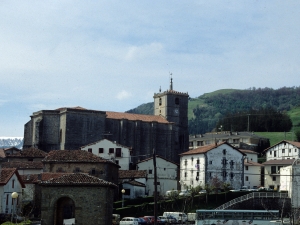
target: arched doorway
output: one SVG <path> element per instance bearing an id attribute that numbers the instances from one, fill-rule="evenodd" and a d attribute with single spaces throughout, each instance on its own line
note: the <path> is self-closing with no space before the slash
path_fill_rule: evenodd
<path id="1" fill-rule="evenodd" d="M 58 199 L 56 204 L 55 221 L 55 225 L 63 225 L 63 223 L 64 219 L 68 219 L 75 218 L 75 204 L 73 200 L 71 198 L 67 197 L 63 197 L 59 199 Z"/>

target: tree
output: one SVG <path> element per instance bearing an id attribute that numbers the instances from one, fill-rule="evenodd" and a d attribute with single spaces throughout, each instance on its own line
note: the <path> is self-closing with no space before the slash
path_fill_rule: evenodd
<path id="1" fill-rule="evenodd" d="M 296 138 L 296 139 L 299 143 L 300 141 L 300 130 L 298 130 L 295 132 Z"/>
<path id="2" fill-rule="evenodd" d="M 211 180 L 211 185 L 212 189 L 216 196 L 216 201 L 217 203 L 217 198 L 218 192 L 221 188 L 222 186 L 222 182 L 217 176 L 216 174 Z"/>

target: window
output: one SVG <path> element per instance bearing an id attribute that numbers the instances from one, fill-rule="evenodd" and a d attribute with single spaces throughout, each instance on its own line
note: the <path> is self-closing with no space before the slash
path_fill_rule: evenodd
<path id="1" fill-rule="evenodd" d="M 91 172 L 92 175 L 95 175 L 96 173 L 96 171 L 94 167 Z"/>
<path id="2" fill-rule="evenodd" d="M 189 147 L 193 147 L 193 142 L 189 142 Z"/>
<path id="3" fill-rule="evenodd" d="M 210 172 L 209 175 L 210 178 L 212 178 L 212 172 Z"/>
<path id="4" fill-rule="evenodd" d="M 285 153 L 285 149 L 282 149 L 282 153 Z"/>
<path id="5" fill-rule="evenodd" d="M 163 99 L 159 98 L 159 106 L 163 105 L 162 104 L 162 100 Z"/>
<path id="6" fill-rule="evenodd" d="M 80 172 L 80 168 L 76 167 L 75 169 L 75 173 L 76 173 Z"/>
<path id="7" fill-rule="evenodd" d="M 104 149 L 103 148 L 99 148 L 99 153 L 104 153 Z"/>
<path id="8" fill-rule="evenodd" d="M 226 165 L 227 163 L 227 162 L 226 158 L 223 158 L 222 161 L 222 165 Z"/>
<path id="9" fill-rule="evenodd" d="M 271 166 L 271 174 L 275 174 L 276 172 L 276 166 Z"/>
<path id="10" fill-rule="evenodd" d="M 14 188 L 15 182 L 15 180 L 12 180 L 12 188 Z"/>
<path id="11" fill-rule="evenodd" d="M 115 162 L 118 166 L 119 164 L 119 160 L 115 160 Z"/>
<path id="12" fill-rule="evenodd" d="M 248 181 L 249 179 L 247 175 L 245 178 L 245 181 Z"/>
<path id="13" fill-rule="evenodd" d="M 184 175 L 184 177 L 187 177 L 187 172 L 185 172 Z"/>
<path id="14" fill-rule="evenodd" d="M 274 157 L 276 157 L 276 151 L 274 151 Z"/>
<path id="15" fill-rule="evenodd" d="M 92 152 L 92 148 L 88 148 L 88 152 Z"/>
<path id="16" fill-rule="evenodd" d="M 63 172 L 63 170 L 60 166 L 57 170 L 57 172 Z"/>
<path id="17" fill-rule="evenodd" d="M 212 161 L 209 161 L 209 164 L 212 164 Z"/>
<path id="18" fill-rule="evenodd" d="M 289 149 L 289 153 L 291 153 L 291 149 Z"/>
<path id="19" fill-rule="evenodd" d="M 114 148 L 109 148 L 109 153 L 114 153 Z"/>
<path id="20" fill-rule="evenodd" d="M 187 166 L 187 160 L 185 160 L 184 163 L 185 166 Z"/>
<path id="21" fill-rule="evenodd" d="M 273 176 L 272 179 L 274 181 L 276 181 L 276 176 Z"/>
<path id="22" fill-rule="evenodd" d="M 122 157 L 121 148 L 116 148 L 116 157 Z"/>
<path id="23" fill-rule="evenodd" d="M 6 205 L 8 205 L 8 200 L 9 202 L 8 198 L 9 200 L 9 195 L 7 193 L 6 198 Z"/>
<path id="24" fill-rule="evenodd" d="M 32 162 L 34 160 L 32 158 L 27 160 L 30 161 Z"/>
<path id="25" fill-rule="evenodd" d="M 200 160 L 198 158 L 196 163 L 199 164 L 200 162 L 199 163 Z"/>
<path id="26" fill-rule="evenodd" d="M 149 174 L 152 174 L 152 169 L 149 169 Z"/>
<path id="27" fill-rule="evenodd" d="M 272 151 L 270 151 L 270 155 L 272 155 Z"/>
<path id="28" fill-rule="evenodd" d="M 178 105 L 179 105 L 179 98 L 175 98 L 175 104 Z"/>
<path id="29" fill-rule="evenodd" d="M 226 178 L 227 174 L 226 170 L 225 172 L 224 170 L 222 173 L 223 178 Z"/>
<path id="30" fill-rule="evenodd" d="M 197 141 L 197 146 L 203 146 L 203 141 Z"/>
<path id="31" fill-rule="evenodd" d="M 295 152 L 297 152 L 297 149 L 295 149 Z"/>
<path id="32" fill-rule="evenodd" d="M 234 173 L 230 173 L 230 178 L 233 179 L 234 177 Z"/>
<path id="33" fill-rule="evenodd" d="M 223 155 L 226 155 L 226 149 L 223 149 Z"/>
<path id="34" fill-rule="evenodd" d="M 245 166 L 245 170 L 248 170 L 248 166 Z"/>

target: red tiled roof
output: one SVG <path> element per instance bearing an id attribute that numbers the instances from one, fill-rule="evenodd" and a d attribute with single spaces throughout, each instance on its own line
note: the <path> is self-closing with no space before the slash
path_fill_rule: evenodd
<path id="1" fill-rule="evenodd" d="M 43 163 L 39 161 L 13 161 L 11 162 L 3 162 L 2 164 L 2 168 L 9 168 L 26 169 L 43 169 Z"/>
<path id="2" fill-rule="evenodd" d="M 51 179 L 58 178 L 64 175 L 70 174 L 72 173 L 55 173 L 45 172 L 41 174 L 41 176 L 40 180 L 43 181 L 47 181 Z"/>
<path id="3" fill-rule="evenodd" d="M 73 174 L 68 174 L 61 176 L 57 178 L 53 178 L 49 180 L 45 181 L 42 181 L 38 184 L 42 185 L 49 186 L 63 186 L 67 185 L 78 186 L 107 186 L 115 188 L 117 188 L 117 185 L 99 178 L 82 173 L 71 173 Z"/>
<path id="4" fill-rule="evenodd" d="M 231 145 L 226 142 L 220 142 L 222 143 L 213 144 L 199 147 L 195 149 L 190 150 L 186 152 L 179 154 L 180 155 L 186 155 L 201 154 L 205 153 L 218 147 L 225 144 L 228 145 L 234 149 L 240 152 L 241 154 L 246 155 L 246 154 L 242 152 L 238 149 Z"/>
<path id="5" fill-rule="evenodd" d="M 53 150 L 48 153 L 48 155 L 41 161 L 44 162 L 61 162 L 59 163 L 68 162 L 77 162 L 100 163 L 109 163 L 114 164 L 119 167 L 121 167 L 120 166 L 109 160 L 97 156 L 90 152 L 82 150 Z"/>
<path id="6" fill-rule="evenodd" d="M 24 187 L 25 189 L 25 186 L 16 168 L 3 168 L 2 170 L 1 168 L 0 179 L 0 185 L 5 185 L 11 178 L 15 173 L 16 175 L 17 176 L 20 183 L 23 189 Z"/>
<path id="7" fill-rule="evenodd" d="M 170 123 L 164 117 L 156 115 L 150 115 L 136 114 L 128 113 L 112 112 L 107 111 L 106 110 L 107 118 L 112 119 L 125 119 L 134 121 L 141 120 L 139 121 L 150 122 L 166 123 Z"/>
<path id="8" fill-rule="evenodd" d="M 29 174 L 25 175 L 20 175 L 20 176 L 22 180 L 25 184 L 28 183 L 26 184 L 30 183 L 28 184 L 32 183 L 36 183 L 38 182 L 38 178 L 39 174 Z"/>
<path id="9" fill-rule="evenodd" d="M 134 186 L 146 187 L 146 185 L 140 182 L 133 180 L 129 180 L 131 181 L 127 181 L 123 182 Z"/>
<path id="10" fill-rule="evenodd" d="M 119 179 L 127 179 L 142 178 L 146 178 L 147 176 L 147 171 L 145 170 L 119 170 Z"/>
<path id="11" fill-rule="evenodd" d="M 28 148 L 21 151 L 17 153 L 9 155 L 7 155 L 7 158 L 25 158 L 29 157 L 36 158 L 44 158 L 47 154 L 47 153 L 39 149 L 31 147 L 32 148 Z"/>
<path id="12" fill-rule="evenodd" d="M 285 159 L 281 160 L 269 160 L 261 164 L 266 165 L 292 165 L 295 160 L 296 159 Z"/>

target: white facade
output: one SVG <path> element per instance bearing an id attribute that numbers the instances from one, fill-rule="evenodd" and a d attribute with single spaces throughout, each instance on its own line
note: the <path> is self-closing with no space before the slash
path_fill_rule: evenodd
<path id="1" fill-rule="evenodd" d="M 248 186 L 248 188 L 260 187 L 262 183 L 261 180 L 261 171 L 263 167 L 263 165 L 255 162 L 245 160 L 244 165 L 244 186 Z"/>
<path id="2" fill-rule="evenodd" d="M 270 147 L 264 151 L 266 156 L 266 161 L 272 160 L 285 159 L 295 159 L 299 158 L 300 150 L 300 142 L 284 141 L 282 141 L 277 144 Z"/>
<path id="3" fill-rule="evenodd" d="M 95 155 L 96 155 L 105 159 L 108 159 L 113 161 L 121 167 L 120 169 L 123 170 L 128 170 L 131 159 L 130 152 L 131 152 L 130 148 L 116 143 L 106 139 L 103 139 L 99 141 L 82 147 L 81 146 L 81 150 L 83 150 L 91 152 Z"/>
<path id="4" fill-rule="evenodd" d="M 141 183 L 139 185 L 138 183 L 140 182 L 134 181 L 130 181 L 128 182 L 124 182 L 122 185 L 124 190 L 127 190 L 124 195 L 124 199 L 131 198 L 129 199 L 133 199 L 139 197 L 144 197 L 145 195 L 145 185 Z"/>
<path id="5" fill-rule="evenodd" d="M 178 169 L 178 165 L 175 163 L 167 160 L 159 156 L 156 157 L 157 178 L 157 182 L 159 183 L 157 186 L 157 191 L 158 191 L 160 195 L 164 195 L 168 190 L 173 190 L 171 189 L 177 190 L 178 176 L 177 177 Z M 153 158 L 149 158 L 149 159 L 144 160 L 137 163 L 137 166 L 138 170 L 146 170 L 147 172 L 146 191 L 150 197 L 151 196 L 152 196 L 154 192 L 154 171 Z"/>
<path id="6" fill-rule="evenodd" d="M 18 172 L 15 172 L 6 183 L 1 185 L 0 188 L 1 201 L 0 202 L 0 212 L 3 213 L 14 213 L 19 212 L 21 208 L 22 196 L 22 185 L 16 174 Z M 18 198 L 14 199 L 13 199 L 11 194 L 14 192 L 18 192 Z"/>
<path id="7" fill-rule="evenodd" d="M 235 189 L 239 189 L 243 185 L 244 171 L 244 160 L 245 154 L 241 152 L 237 149 L 227 143 L 217 144 L 209 145 L 197 148 L 181 154 L 180 163 L 180 179 L 181 189 L 186 189 L 190 187 L 195 187 L 199 185 L 203 187 L 206 184 L 211 182 L 213 177 L 217 177 L 219 181 L 226 183 L 230 183 L 231 187 Z"/>

